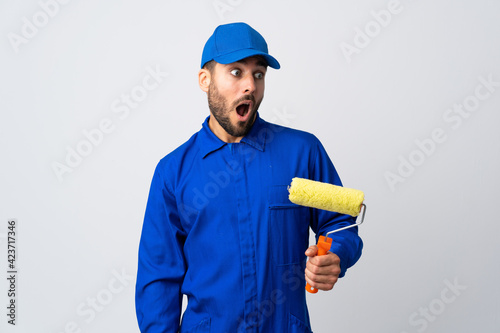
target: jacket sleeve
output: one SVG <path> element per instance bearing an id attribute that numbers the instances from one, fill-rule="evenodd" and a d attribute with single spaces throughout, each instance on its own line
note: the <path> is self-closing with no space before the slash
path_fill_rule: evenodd
<path id="1" fill-rule="evenodd" d="M 145 215 L 139 247 L 136 292 L 135 298 L 137 319 L 141 332 L 156 333 L 177 332 L 179 327 L 182 301 L 181 287 L 186 269 L 184 255 L 182 250 L 185 238 L 185 234 L 182 228 L 179 217 L 175 198 L 172 190 L 165 181 L 161 161 L 156 168 L 151 185 Z"/>
<path id="2" fill-rule="evenodd" d="M 357 262 L 361 255 L 363 243 L 358 234 L 357 226 L 349 229 L 329 235 L 333 240 L 330 251 L 336 254 L 340 259 L 341 272 L 340 277 L 344 276 L 348 268 L 352 266 Z M 313 209 L 312 228 L 316 235 L 316 242 L 320 235 L 324 235 L 328 232 L 355 223 L 356 219 L 349 215 L 341 214 L 317 209 Z M 314 180 L 335 185 L 342 186 L 340 178 L 332 162 L 321 143 L 317 140 L 317 153 L 314 162 Z"/>

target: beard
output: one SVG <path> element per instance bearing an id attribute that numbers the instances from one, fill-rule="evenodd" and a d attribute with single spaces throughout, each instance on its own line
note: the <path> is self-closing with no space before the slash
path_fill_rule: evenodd
<path id="1" fill-rule="evenodd" d="M 248 134 L 252 127 L 256 116 L 256 114 L 262 100 L 257 103 L 253 95 L 246 95 L 237 100 L 230 105 L 225 97 L 220 94 L 215 84 L 213 78 L 209 84 L 208 95 L 208 102 L 210 110 L 212 114 L 223 129 L 230 135 L 234 137 L 243 137 Z M 248 111 L 250 114 L 247 121 L 238 121 L 233 124 L 230 118 L 230 113 L 235 112 L 237 106 L 242 102 L 247 100 L 252 101 L 253 105 L 252 109 Z"/>

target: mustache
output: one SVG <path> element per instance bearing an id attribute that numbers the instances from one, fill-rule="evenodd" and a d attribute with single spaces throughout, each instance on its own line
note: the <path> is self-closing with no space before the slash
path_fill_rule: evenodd
<path id="1" fill-rule="evenodd" d="M 234 103 L 235 108 L 237 106 L 242 102 L 247 100 L 252 102 L 254 106 L 256 104 L 255 97 L 252 95 L 244 95 L 236 101 Z"/>

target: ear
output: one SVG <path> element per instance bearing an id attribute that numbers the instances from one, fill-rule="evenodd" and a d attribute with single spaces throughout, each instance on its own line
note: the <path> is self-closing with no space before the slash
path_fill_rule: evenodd
<path id="1" fill-rule="evenodd" d="M 206 69 L 201 69 L 198 74 L 199 84 L 200 88 L 205 92 L 208 92 L 209 84 L 210 86 L 211 77 L 211 73 Z"/>

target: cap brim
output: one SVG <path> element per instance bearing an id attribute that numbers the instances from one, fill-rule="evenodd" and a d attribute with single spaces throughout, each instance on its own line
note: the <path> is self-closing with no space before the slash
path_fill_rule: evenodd
<path id="1" fill-rule="evenodd" d="M 246 58 L 258 55 L 264 57 L 269 67 L 276 69 L 280 69 L 280 64 L 275 58 L 268 54 L 263 52 L 251 49 L 243 49 L 245 50 L 240 50 L 220 56 L 214 58 L 215 61 L 222 64 L 228 64 L 239 61 Z"/>

